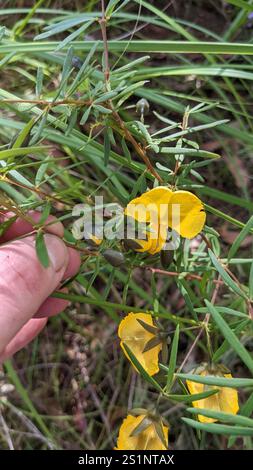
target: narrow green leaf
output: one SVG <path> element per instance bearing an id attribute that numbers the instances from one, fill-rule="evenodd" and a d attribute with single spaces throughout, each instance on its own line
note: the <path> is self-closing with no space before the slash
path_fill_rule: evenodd
<path id="1" fill-rule="evenodd" d="M 151 325 L 140 319 L 137 319 L 137 321 L 145 330 L 154 335 L 156 335 L 158 332 L 158 328 L 152 325 Z"/>
<path id="2" fill-rule="evenodd" d="M 110 17 L 111 16 L 117 11 L 121 9 L 126 5 L 128 4 L 130 0 L 122 0 L 124 1 L 118 0 L 109 0 L 109 2 L 106 9 L 106 16 Z M 116 7 L 119 2 L 120 4 L 117 9 L 116 11 L 115 8 Z"/>
<path id="3" fill-rule="evenodd" d="M 227 0 L 227 3 L 229 3 L 245 10 L 249 12 L 252 12 L 253 10 L 253 6 L 246 2 L 247 1 L 241 0 Z"/>
<path id="4" fill-rule="evenodd" d="M 213 434 L 231 435 L 238 436 L 253 436 L 253 429 L 251 428 L 225 425 L 213 423 L 202 423 L 198 421 L 187 418 L 182 418 L 182 419 L 185 423 L 198 430 L 203 431 L 209 432 Z"/>
<path id="5" fill-rule="evenodd" d="M 66 131 L 65 135 L 67 136 L 70 135 L 76 123 L 78 115 L 78 108 L 74 108 L 72 111 Z"/>
<path id="6" fill-rule="evenodd" d="M 117 96 L 117 91 L 113 90 L 115 91 L 112 91 L 105 93 L 93 101 L 93 104 L 98 104 L 109 100 L 116 96 Z"/>
<path id="7" fill-rule="evenodd" d="M 22 156 L 30 154 L 42 153 L 46 151 L 49 147 L 41 146 L 33 146 L 29 147 L 25 147 L 8 149 L 1 151 L 0 152 L 0 159 L 4 160 L 18 156 Z"/>
<path id="8" fill-rule="evenodd" d="M 42 92 L 43 80 L 43 69 L 42 67 L 38 67 L 37 71 L 36 84 L 36 95 L 39 99 L 40 97 Z"/>
<path id="9" fill-rule="evenodd" d="M 86 125 L 84 124 L 86 123 L 90 113 L 91 109 L 91 107 L 87 108 L 84 112 L 80 121 L 81 126 L 82 125 Z"/>
<path id="10" fill-rule="evenodd" d="M 213 207 L 208 205 L 209 204 L 204 204 L 205 209 L 209 212 L 216 215 L 217 216 L 240 228 L 243 228 L 245 224 L 223 212 Z M 202 188 L 201 191 L 202 193 Z"/>
<path id="11" fill-rule="evenodd" d="M 12 147 L 13 148 L 21 148 L 25 140 L 29 134 L 35 122 L 35 119 L 33 118 L 31 119 L 30 119 L 19 134 Z"/>
<path id="12" fill-rule="evenodd" d="M 167 395 L 166 393 L 166 397 L 174 401 L 186 403 L 191 403 L 194 401 L 195 401 L 207 398 L 219 392 L 219 390 L 218 389 L 214 389 L 212 390 L 211 390 L 203 392 L 196 394 L 187 394 L 183 395 L 169 394 Z"/>
<path id="13" fill-rule="evenodd" d="M 221 412 L 216 410 L 197 408 L 188 408 L 187 411 L 195 415 L 199 414 L 203 416 L 211 418 L 216 419 L 223 422 L 241 426 L 253 427 L 253 419 L 244 416 L 232 414 L 230 413 Z"/>
<path id="14" fill-rule="evenodd" d="M 71 18 L 66 20 L 60 21 L 60 22 L 49 27 L 45 27 L 45 32 L 38 35 L 34 38 L 35 41 L 42 40 L 40 39 L 45 39 L 56 34 L 61 33 L 67 30 L 84 22 L 85 18 L 85 16 L 80 17 L 76 18 Z M 86 21 L 90 20 L 90 17 L 86 17 Z"/>
<path id="15" fill-rule="evenodd" d="M 250 319 L 249 318 L 248 314 L 226 307 L 216 305 L 215 308 L 221 313 L 222 313 L 235 316 L 246 319 Z M 194 310 L 198 313 L 208 313 L 208 309 L 205 307 L 200 307 L 202 308 L 197 308 Z"/>
<path id="16" fill-rule="evenodd" d="M 62 69 L 62 75 L 60 84 L 58 89 L 58 93 L 56 94 L 55 99 L 56 100 L 58 96 L 60 96 L 64 97 L 66 92 L 69 77 L 71 72 L 73 55 L 74 53 L 73 47 L 69 47 L 66 54 Z"/>
<path id="17" fill-rule="evenodd" d="M 208 249 L 208 253 L 213 264 L 219 273 L 226 285 L 230 287 L 236 294 L 244 298 L 245 299 L 247 299 L 247 296 L 235 282 L 226 271 L 220 263 L 214 254 L 210 249 Z"/>
<path id="18" fill-rule="evenodd" d="M 49 165 L 49 162 L 47 162 L 47 157 L 45 160 L 40 166 L 37 171 L 35 178 L 35 186 L 37 187 L 41 184 L 46 172 Z"/>
<path id="19" fill-rule="evenodd" d="M 214 54 L 219 55 L 223 54 L 240 55 L 253 55 L 253 44 L 250 43 L 206 41 L 180 41 L 158 40 L 127 40 L 108 40 L 109 52 L 124 52 L 127 47 L 128 52 L 156 53 L 173 54 L 177 53 L 190 54 L 200 53 L 201 54 Z M 11 41 L 0 45 L 0 54 L 16 51 L 16 53 L 24 52 L 28 51 L 32 53 L 41 52 L 50 52 L 54 51 L 58 44 L 58 41 L 32 42 L 17 42 Z M 73 45 L 76 51 L 88 51 L 95 41 L 73 41 Z M 104 46 L 101 40 L 98 46 L 98 51 L 104 51 Z M 37 36 L 37 38 L 42 39 L 42 37 Z"/>
<path id="20" fill-rule="evenodd" d="M 204 158 L 211 159 L 219 159 L 220 155 L 213 152 L 206 151 L 199 149 L 201 150 L 192 149 L 188 148 L 168 147 L 162 147 L 159 152 L 166 154 L 170 155 L 170 154 L 174 155 L 179 153 L 184 155 L 187 156 Z"/>
<path id="21" fill-rule="evenodd" d="M 168 445 L 168 443 L 165 437 L 164 432 L 162 419 L 158 420 L 160 421 L 154 421 L 153 423 L 157 434 L 161 442 L 166 449 L 167 449 Z"/>
<path id="22" fill-rule="evenodd" d="M 99 105 L 93 105 L 94 109 L 96 109 L 102 114 L 111 114 L 112 112 L 112 110 L 103 106 Z"/>
<path id="23" fill-rule="evenodd" d="M 179 336 L 180 328 L 178 324 L 177 326 L 174 335 L 171 347 L 171 350 L 169 364 L 167 378 L 166 392 L 169 393 L 173 380 L 176 367 L 177 356 L 178 348 Z"/>
<path id="24" fill-rule="evenodd" d="M 14 27 L 13 30 L 15 38 L 16 37 L 18 37 L 34 15 L 36 11 L 42 4 L 44 0 L 38 0 L 37 2 L 33 2 L 33 5 L 32 5 L 24 19 L 22 19 L 20 23 L 19 20 Z"/>
<path id="25" fill-rule="evenodd" d="M 128 63 L 121 67 L 112 71 L 112 75 L 116 75 L 130 69 L 131 68 L 135 68 L 137 64 L 138 65 L 139 65 L 149 59 L 150 59 L 150 56 L 146 55 L 148 56 L 141 57 L 135 60 L 131 61 L 128 62 Z"/>
<path id="26" fill-rule="evenodd" d="M 38 142 L 45 127 L 47 122 L 48 112 L 49 111 L 44 111 L 46 112 L 42 112 L 41 117 L 39 124 L 36 129 L 29 143 L 31 146 Z"/>
<path id="27" fill-rule="evenodd" d="M 51 209 L 51 205 L 50 201 L 47 201 L 47 202 L 44 207 L 40 218 L 38 223 L 39 225 L 43 225 L 47 220 L 50 214 Z"/>
<path id="28" fill-rule="evenodd" d="M 216 127 L 226 123 L 230 121 L 226 119 L 224 120 L 216 121 L 210 122 L 212 123 L 202 124 L 194 127 L 190 127 L 185 130 L 182 130 L 168 136 L 161 139 L 161 142 L 164 142 L 177 139 L 182 136 L 195 132 L 197 132 L 214 127 Z"/>
<path id="29" fill-rule="evenodd" d="M 211 385 L 222 387 L 241 388 L 245 387 L 249 387 L 253 386 L 253 379 L 243 378 L 229 378 L 213 376 L 203 376 L 192 374 L 180 373 L 176 375 L 182 379 L 213 386 Z"/>
<path id="30" fill-rule="evenodd" d="M 205 302 L 213 318 L 217 324 L 221 332 L 223 333 L 224 337 L 228 342 L 232 348 L 238 355 L 251 372 L 253 374 L 253 359 L 240 341 L 216 309 L 209 301 L 205 300 Z"/>
<path id="31" fill-rule="evenodd" d="M 234 257 L 241 245 L 241 244 L 253 227 L 253 217 L 252 215 L 248 221 L 234 241 L 228 253 L 228 261 L 233 257 Z"/>
<path id="32" fill-rule="evenodd" d="M 155 67 L 144 67 L 138 70 L 135 76 L 136 79 L 148 79 L 156 77 L 185 76 L 191 75 L 202 76 L 227 77 L 251 80 L 253 79 L 253 73 L 247 71 L 238 69 L 231 66 L 229 67 L 227 63 L 223 64 L 218 64 L 212 65 L 196 65 L 189 65 L 191 66 L 180 65 L 168 67 L 169 66 Z M 217 107 L 217 104 L 212 104 L 205 106 L 204 103 L 200 105 L 204 107 L 195 111 L 190 110 L 191 114 L 197 112 L 205 112 L 215 106 Z"/>
<path id="33" fill-rule="evenodd" d="M 0 167 L 6 168 L 6 174 L 10 175 L 14 180 L 29 188 L 29 187 L 33 187 L 33 184 L 27 179 L 19 172 L 16 170 L 9 170 L 8 172 L 8 165 L 4 160 L 0 160 Z"/>
<path id="34" fill-rule="evenodd" d="M 161 339 L 158 337 L 154 337 L 150 339 L 146 344 L 143 350 L 142 349 L 142 353 L 144 353 L 151 350 L 158 345 L 161 344 Z"/>
<path id="35" fill-rule="evenodd" d="M 82 34 L 93 22 L 94 24 L 95 19 L 91 19 L 91 20 L 87 22 L 80 27 L 75 31 L 64 39 L 64 40 L 59 42 L 58 46 L 56 47 L 55 52 L 57 52 L 65 47 L 70 43 L 76 38 Z"/>
<path id="36" fill-rule="evenodd" d="M 252 301 L 253 299 L 253 261 L 251 264 L 249 279 L 249 296 Z"/>
<path id="37" fill-rule="evenodd" d="M 44 268 L 48 268 L 50 263 L 49 257 L 47 249 L 44 238 L 44 235 L 42 231 L 38 231 L 36 237 L 36 252 L 39 260 Z"/>
<path id="38" fill-rule="evenodd" d="M 213 355 L 212 360 L 215 363 L 219 362 L 223 356 L 229 349 L 231 347 L 227 341 L 225 339 L 218 349 L 217 348 Z M 251 320 L 250 321 L 249 316 L 247 319 L 240 322 L 233 330 L 236 335 L 237 336 L 238 336 L 240 332 L 244 330 L 249 324 Z"/>
<path id="39" fill-rule="evenodd" d="M 68 90 L 68 95 L 71 95 L 76 89 L 79 85 L 81 81 L 82 81 L 84 77 L 83 77 L 89 64 L 91 59 L 96 51 L 97 50 L 98 42 L 96 42 L 91 48 L 89 52 L 75 78 L 73 82 L 70 86 Z"/>

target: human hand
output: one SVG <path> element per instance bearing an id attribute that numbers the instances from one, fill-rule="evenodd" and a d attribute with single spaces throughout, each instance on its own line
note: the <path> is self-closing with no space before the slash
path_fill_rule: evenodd
<path id="1" fill-rule="evenodd" d="M 80 265 L 80 257 L 77 251 L 66 246 L 62 240 L 64 228 L 60 221 L 47 226 L 47 232 L 44 237 L 48 252 L 50 263 L 48 268 L 43 267 L 37 257 L 35 246 L 35 235 L 23 236 L 33 230 L 32 224 L 18 218 L 4 234 L 0 240 L 0 362 L 4 361 L 35 338 L 47 323 L 47 317 L 60 313 L 69 305 L 69 301 L 50 297 L 63 280 L 73 276 L 78 272 Z M 28 215 L 37 223 L 42 215 L 37 212 L 32 212 Z M 0 225 L 11 215 L 0 214 Z M 51 215 L 47 220 L 47 224 L 56 219 Z M 24 237 L 13 242 L 13 238 Z"/>

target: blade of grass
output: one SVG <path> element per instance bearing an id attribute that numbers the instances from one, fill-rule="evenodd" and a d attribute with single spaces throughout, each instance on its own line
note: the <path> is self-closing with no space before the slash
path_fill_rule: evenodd
<path id="1" fill-rule="evenodd" d="M 207 300 L 205 300 L 206 306 L 208 307 L 211 314 L 214 320 L 218 326 L 224 337 L 228 342 L 232 348 L 238 355 L 251 372 L 253 374 L 253 359 L 240 341 L 234 333 L 226 322 L 221 316 L 215 307 Z"/>
<path id="2" fill-rule="evenodd" d="M 27 391 L 22 384 L 12 364 L 11 360 L 7 360 L 4 364 L 7 374 L 9 378 L 15 387 L 17 392 L 20 396 L 27 408 L 31 413 L 31 415 L 36 422 L 40 429 L 49 439 L 53 441 L 53 438 L 51 433 L 33 404 L 29 396 Z"/>

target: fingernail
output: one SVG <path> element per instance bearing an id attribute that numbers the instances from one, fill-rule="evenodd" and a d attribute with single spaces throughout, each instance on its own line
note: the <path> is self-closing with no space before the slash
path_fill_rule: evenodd
<path id="1" fill-rule="evenodd" d="M 50 261 L 52 266 L 55 271 L 56 272 L 60 271 L 62 268 L 66 268 L 68 264 L 69 260 L 69 256 L 67 247 L 66 246 L 62 240 L 56 236 L 48 234 L 46 234 L 45 237 L 45 241 L 47 248 Z"/>

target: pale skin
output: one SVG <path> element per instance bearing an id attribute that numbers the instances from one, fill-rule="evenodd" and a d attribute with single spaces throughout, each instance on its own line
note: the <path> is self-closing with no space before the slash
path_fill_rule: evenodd
<path id="1" fill-rule="evenodd" d="M 80 257 L 77 251 L 66 246 L 63 240 L 63 225 L 58 221 L 52 224 L 51 222 L 55 220 L 51 215 L 47 222 L 45 241 L 50 260 L 49 268 L 44 268 L 38 259 L 35 248 L 35 236 L 30 234 L 33 229 L 31 224 L 18 218 L 0 239 L 0 363 L 10 357 L 25 346 L 36 337 L 45 326 L 49 317 L 62 312 L 70 303 L 66 300 L 50 297 L 55 290 L 59 290 L 63 281 L 75 275 L 80 267 Z M 28 215 L 37 223 L 42 215 L 37 212 L 32 212 Z M 0 224 L 4 222 L 11 214 L 0 214 Z"/>

